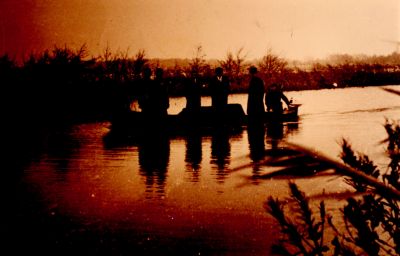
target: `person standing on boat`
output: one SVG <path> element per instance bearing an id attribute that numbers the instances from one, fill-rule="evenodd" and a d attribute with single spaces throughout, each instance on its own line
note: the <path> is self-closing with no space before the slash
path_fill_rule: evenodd
<path id="1" fill-rule="evenodd" d="M 191 113 L 197 113 L 200 111 L 201 107 L 201 89 L 202 85 L 201 84 L 199 75 L 197 71 L 194 69 L 191 73 L 191 75 L 187 80 L 185 86 L 186 106 L 186 110 L 190 112 Z"/>
<path id="2" fill-rule="evenodd" d="M 139 103 L 141 109 L 147 120 L 151 120 L 155 121 L 167 116 L 167 110 L 169 107 L 169 99 L 166 85 L 164 81 L 163 74 L 163 69 L 157 67 L 155 74 L 155 78 L 153 81 L 151 78 L 151 73 L 152 73 L 150 68 L 145 68 L 143 75 L 142 85 L 144 88 L 144 93 L 142 99 Z"/>
<path id="3" fill-rule="evenodd" d="M 169 100 L 167 84 L 165 82 L 164 76 L 164 72 L 162 68 L 157 68 L 155 72 L 155 81 L 154 79 L 155 85 L 155 89 L 153 93 L 155 98 L 154 101 L 155 107 L 159 113 L 163 116 L 167 116 L 167 110 L 169 107 Z"/>
<path id="4" fill-rule="evenodd" d="M 282 114 L 283 112 L 282 99 L 285 103 L 289 107 L 291 103 L 288 99 L 284 94 L 282 89 L 282 85 L 275 83 L 273 83 L 268 87 L 267 92 L 265 96 L 265 102 L 267 109 L 268 112 L 272 112 L 278 114 Z"/>
<path id="5" fill-rule="evenodd" d="M 215 75 L 212 79 L 210 85 L 210 89 L 212 101 L 212 106 L 217 112 L 221 112 L 227 107 L 228 103 L 228 97 L 230 89 L 230 82 L 228 77 L 223 74 L 223 68 L 218 66 L 215 70 Z"/>
<path id="6" fill-rule="evenodd" d="M 164 81 L 163 74 L 163 68 L 157 68 L 155 72 L 155 76 L 154 80 L 150 80 L 147 86 L 147 101 L 146 106 L 143 112 L 147 114 L 147 115 L 155 120 L 167 116 L 167 110 L 169 107 L 169 100 L 166 85 Z"/>
<path id="7" fill-rule="evenodd" d="M 265 112 L 264 105 L 264 84 L 263 80 L 259 77 L 257 75 L 258 70 L 255 66 L 251 66 L 249 69 L 250 76 L 250 80 L 248 92 L 247 111 L 248 117 L 254 121 L 257 120 L 262 120 L 263 117 Z"/>
<path id="8" fill-rule="evenodd" d="M 139 82 L 139 91 L 138 100 L 139 108 L 140 108 L 142 112 L 146 112 L 149 108 L 149 88 L 152 87 L 153 80 L 152 82 L 151 78 L 152 74 L 152 70 L 148 67 L 145 67 L 142 72 L 142 76 Z"/>

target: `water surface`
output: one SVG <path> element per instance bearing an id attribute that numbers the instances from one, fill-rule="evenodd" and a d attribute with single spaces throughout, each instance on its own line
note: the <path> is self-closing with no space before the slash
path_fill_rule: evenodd
<path id="1" fill-rule="evenodd" d="M 287 195 L 287 178 L 264 180 L 250 179 L 254 174 L 267 171 L 272 168 L 257 164 L 264 157 L 263 152 L 271 148 L 283 146 L 286 141 L 306 146 L 333 158 L 337 158 L 340 151 L 339 143 L 342 138 L 347 138 L 356 150 L 367 154 L 383 169 L 388 164 L 384 151 L 385 145 L 379 143 L 386 135 L 383 126 L 385 119 L 400 119 L 400 98 L 377 87 L 310 91 L 287 92 L 288 97 L 301 104 L 299 121 L 271 127 L 260 133 L 250 133 L 246 130 L 232 134 L 222 133 L 175 136 L 167 139 L 150 137 L 143 142 L 106 140 L 111 128 L 108 122 L 76 125 L 70 128 L 50 134 L 43 143 L 43 147 L 23 171 L 23 180 L 21 186 L 26 193 L 20 193 L 18 199 L 20 203 L 18 219 L 21 227 L 16 226 L 16 230 L 22 229 L 21 241 L 31 241 L 30 245 L 40 251 L 63 252 L 76 252 L 78 247 L 89 253 L 131 254 L 184 254 L 188 255 L 213 254 L 268 255 L 271 244 L 279 238 L 276 223 L 265 211 L 264 204 L 268 196 L 283 197 Z M 319 195 L 323 192 L 335 192 L 349 189 L 340 176 L 316 177 L 296 177 L 296 181 L 308 195 Z M 185 104 L 184 98 L 172 98 L 169 113 L 178 113 Z M 247 96 L 243 94 L 229 96 L 229 103 L 239 103 L 246 109 Z M 210 105 L 210 99 L 206 97 L 202 100 L 203 105 Z M 329 211 L 334 214 L 339 211 L 332 206 Z M 237 168 L 249 164 L 246 168 Z"/>

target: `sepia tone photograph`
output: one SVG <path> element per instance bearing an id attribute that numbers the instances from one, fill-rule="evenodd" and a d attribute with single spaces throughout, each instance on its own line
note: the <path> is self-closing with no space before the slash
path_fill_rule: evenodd
<path id="1" fill-rule="evenodd" d="M 0 83 L 3 88 L 4 163 L 2 180 L 4 197 L 2 226 L 3 254 L 20 255 L 279 255 L 400 255 L 400 2 L 396 0 L 190 0 L 0 0 Z"/>

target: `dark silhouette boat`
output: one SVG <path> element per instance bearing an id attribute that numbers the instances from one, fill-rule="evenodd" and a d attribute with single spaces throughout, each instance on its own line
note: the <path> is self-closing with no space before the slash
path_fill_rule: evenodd
<path id="1" fill-rule="evenodd" d="M 242 108 L 241 104 L 228 104 L 227 107 L 219 111 L 210 106 L 203 106 L 196 111 L 190 111 L 185 108 L 178 114 L 170 114 L 164 117 L 145 116 L 142 112 L 135 111 L 131 111 L 120 113 L 114 116 L 111 121 L 112 124 L 111 129 L 115 131 L 136 132 L 150 132 L 156 130 L 175 133 L 190 131 L 214 130 L 217 128 L 222 128 L 234 130 L 239 130 L 245 128 L 249 123 L 249 119 Z M 280 122 L 297 121 L 298 117 L 298 109 L 301 104 L 291 104 L 282 114 L 278 114 L 271 112 L 265 112 L 263 117 L 257 121 L 262 123 L 276 122 Z"/>

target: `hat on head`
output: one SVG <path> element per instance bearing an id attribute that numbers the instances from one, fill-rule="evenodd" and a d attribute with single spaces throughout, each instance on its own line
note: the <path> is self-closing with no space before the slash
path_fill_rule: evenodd
<path id="1" fill-rule="evenodd" d="M 254 74 L 258 72 L 257 68 L 254 66 L 250 66 L 249 68 L 249 72 L 252 74 Z"/>
<path id="2" fill-rule="evenodd" d="M 223 68 L 222 67 L 219 67 L 215 68 L 215 73 L 218 74 L 222 74 L 223 72 Z"/>

